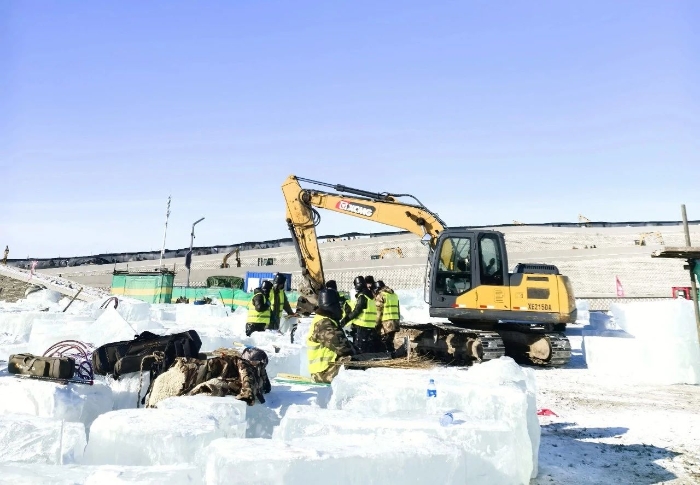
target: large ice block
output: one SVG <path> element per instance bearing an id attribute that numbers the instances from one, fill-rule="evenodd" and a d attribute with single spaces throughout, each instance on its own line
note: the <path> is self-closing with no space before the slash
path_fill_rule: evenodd
<path id="1" fill-rule="evenodd" d="M 8 375 L 0 377 L 0 413 L 16 413 L 61 419 L 71 422 L 82 422 L 88 430 L 92 423 L 99 415 L 112 410 L 113 405 L 112 390 L 102 382 L 96 382 L 92 385 L 70 383 L 65 385 L 53 382 L 23 378 Z"/>
<path id="2" fill-rule="evenodd" d="M 35 311 L 33 312 L 0 312 L 0 343 L 4 344 L 25 343 L 29 341 L 33 322 L 36 318 L 45 318 L 47 313 Z"/>
<path id="3" fill-rule="evenodd" d="M 435 368 L 428 370 L 419 370 L 376 368 L 363 371 L 342 369 L 332 383 L 333 392 L 328 405 L 328 409 L 341 409 L 371 416 L 416 416 L 431 413 L 436 416 L 451 410 L 461 411 L 467 420 L 501 423 L 509 427 L 520 446 L 530 450 L 531 473 L 536 476 L 540 435 L 536 412 L 536 394 L 533 374 L 527 374 L 511 358 L 503 357 L 467 368 Z M 431 378 L 435 380 L 437 391 L 435 402 L 431 403 L 426 397 L 427 384 Z"/>
<path id="4" fill-rule="evenodd" d="M 130 409 L 138 407 L 141 399 L 147 392 L 150 382 L 150 372 L 136 373 L 123 374 L 118 380 L 114 380 L 111 376 L 96 376 L 96 381 L 102 382 L 111 388 L 113 404 L 111 410 Z"/>
<path id="5" fill-rule="evenodd" d="M 224 397 L 217 397 L 202 395 L 191 396 L 171 397 L 158 402 L 156 406 L 159 409 L 167 409 L 182 410 L 193 415 L 202 416 L 210 416 L 216 419 L 219 427 L 222 431 L 224 436 L 228 438 L 245 438 L 247 425 L 246 418 L 247 404 L 230 396 Z"/>
<path id="6" fill-rule="evenodd" d="M 464 413 L 454 412 L 454 424 L 446 427 L 441 426 L 437 417 L 428 415 L 409 417 L 373 417 L 342 410 L 313 409 L 306 406 L 290 406 L 272 437 L 286 441 L 314 437 L 323 437 L 342 444 L 348 437 L 363 437 L 369 442 L 381 439 L 390 439 L 400 442 L 410 442 L 417 433 L 428 435 L 461 451 L 461 460 L 466 466 L 465 483 L 526 483 L 531 479 L 532 461 L 529 446 L 523 447 L 523 443 L 508 425 L 494 421 L 472 420 L 464 419 Z M 503 480 L 494 481 L 494 473 Z"/>
<path id="7" fill-rule="evenodd" d="M 622 377 L 633 382 L 649 384 L 700 384 L 700 347 L 696 330 L 692 302 L 680 299 L 666 301 L 617 304 L 611 306 L 615 324 L 624 331 L 584 331 L 583 347 L 588 368 L 599 374 L 618 378 Z"/>
<path id="8" fill-rule="evenodd" d="M 53 464 L 72 463 L 81 459 L 86 443 L 85 426 L 81 423 L 68 422 L 56 419 L 40 417 L 23 414 L 0 414 L 0 464 L 11 462 L 38 463 Z"/>
<path id="9" fill-rule="evenodd" d="M 287 409 L 292 405 L 303 405 L 315 409 L 323 408 L 327 405 L 331 392 L 330 386 L 321 386 L 298 384 L 281 384 L 273 380 L 271 392 L 265 395 L 265 404 L 257 403 L 253 406 L 247 408 L 246 417 L 248 425 L 246 433 L 246 438 L 271 438 L 274 428 L 278 426 Z"/>
<path id="10" fill-rule="evenodd" d="M 2 482 L 14 485 L 35 485 L 40 484 L 65 485 L 160 485 L 165 483 L 169 485 L 203 485 L 202 471 L 197 467 L 190 465 L 152 466 L 147 467 L 131 466 L 114 466 L 110 465 L 96 466 L 72 465 L 57 465 L 12 463 L 14 464 L 0 464 L 0 475 Z"/>
<path id="11" fill-rule="evenodd" d="M 181 465 L 157 466 L 142 467 L 138 466 L 102 466 L 94 468 L 85 480 L 84 485 L 180 485 L 198 485 L 203 484 L 203 478 L 201 470 L 193 465 L 185 464 Z"/>
<path id="12" fill-rule="evenodd" d="M 184 410 L 147 408 L 112 411 L 104 414 L 94 421 L 91 429 L 90 438 L 83 457 L 83 463 L 93 465 L 109 464 L 118 465 L 170 465 L 190 462 L 195 452 L 215 439 L 224 435 L 215 418 L 196 414 Z"/>
<path id="13" fill-rule="evenodd" d="M 208 484 L 283 485 L 305 485 L 313 483 L 364 484 L 380 484 L 384 485 L 414 483 L 465 484 L 466 464 L 461 461 L 461 452 L 452 446 L 420 433 L 414 433 L 409 441 L 402 441 L 390 438 L 369 439 L 358 436 L 344 436 L 342 442 L 335 438 L 306 438 L 289 442 L 261 439 L 234 440 L 226 439 L 216 440 L 198 455 L 198 460 L 205 470 L 205 477 Z M 503 483 L 496 481 L 480 483 Z"/>

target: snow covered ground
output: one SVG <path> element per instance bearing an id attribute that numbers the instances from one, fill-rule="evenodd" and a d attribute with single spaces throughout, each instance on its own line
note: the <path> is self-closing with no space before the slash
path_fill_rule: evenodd
<path id="1" fill-rule="evenodd" d="M 579 322 L 567 330 L 575 354 L 569 366 L 561 369 L 524 369 L 507 358 L 466 369 L 342 371 L 331 387 L 274 381 L 265 403 L 248 406 L 231 398 L 185 397 L 165 399 L 156 409 L 136 409 L 138 389 L 149 385 L 135 373 L 118 380 L 98 378 L 94 386 L 19 379 L 8 374 L 5 362 L 10 354 L 28 351 L 40 354 L 56 341 L 73 338 L 99 346 L 147 330 L 164 334 L 196 329 L 203 341 L 202 352 L 224 347 L 258 346 L 268 353 L 270 378 L 280 373 L 306 374 L 303 338 L 309 321 L 300 321 L 297 343 L 291 345 L 288 335 L 268 332 L 244 336 L 245 309 L 233 313 L 220 305 L 151 305 L 122 298 L 117 308 L 100 309 L 101 300 L 90 303 L 76 302 L 63 314 L 67 300 L 54 292 L 44 291 L 14 304 L 0 303 L 0 483 L 160 483 L 315 483 L 332 476 L 332 483 L 528 483 L 537 484 L 640 483 L 700 483 L 700 385 L 700 359 L 683 302 L 621 306 L 609 316 L 588 313 L 582 301 Z M 429 316 L 420 291 L 400 292 L 403 315 L 413 321 L 426 321 Z M 659 361 L 663 372 L 647 372 L 668 346 L 677 350 L 672 358 Z M 428 379 L 435 379 L 439 396 L 433 404 L 424 397 Z M 455 422 L 443 428 L 438 420 L 445 411 L 454 411 Z M 665 332 L 661 338 L 648 330 L 661 319 Z M 618 356 L 609 349 L 623 349 Z"/>

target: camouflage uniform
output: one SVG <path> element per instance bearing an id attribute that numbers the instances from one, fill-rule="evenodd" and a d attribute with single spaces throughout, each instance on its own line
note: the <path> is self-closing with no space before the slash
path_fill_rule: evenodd
<path id="1" fill-rule="evenodd" d="M 351 356 L 346 356 L 344 357 L 339 357 L 336 361 L 334 365 L 332 365 L 326 370 L 320 373 L 313 374 L 311 379 L 315 382 L 320 383 L 331 383 L 333 379 L 337 376 L 341 367 L 343 364 L 351 361 Z"/>
<path id="2" fill-rule="evenodd" d="M 308 337 L 313 341 L 318 343 L 336 353 L 339 357 L 327 369 L 319 373 L 312 374 L 312 379 L 316 382 L 330 383 L 333 378 L 337 375 L 342 364 L 350 361 L 352 356 L 355 352 L 351 343 L 346 336 L 342 328 L 329 318 L 324 318 L 314 325 L 313 333 Z"/>
<path id="3" fill-rule="evenodd" d="M 205 394 L 213 396 L 226 396 L 231 395 L 236 399 L 246 402 L 250 406 L 255 405 L 256 399 L 261 403 L 265 403 L 264 394 L 271 392 L 271 384 L 267 375 L 265 361 L 251 360 L 245 359 L 235 351 L 227 349 L 218 356 L 205 360 L 176 357 L 174 364 L 165 372 L 159 375 L 152 382 L 145 399 L 146 407 L 153 408 L 159 401 L 168 397 L 188 395 Z"/>
<path id="4" fill-rule="evenodd" d="M 382 321 L 385 302 L 385 293 L 394 294 L 394 292 L 391 288 L 384 286 L 379 291 L 375 297 L 375 303 L 377 311 L 377 328 L 381 336 L 382 343 L 388 352 L 394 351 L 394 340 L 395 334 L 400 330 L 399 319 Z"/>

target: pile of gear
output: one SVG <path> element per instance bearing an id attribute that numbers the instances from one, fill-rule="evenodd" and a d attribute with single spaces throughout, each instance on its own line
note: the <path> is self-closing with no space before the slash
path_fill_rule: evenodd
<path id="1" fill-rule="evenodd" d="M 240 353 L 233 349 L 221 349 L 211 357 L 200 352 L 202 342 L 195 329 L 176 334 L 160 335 L 145 331 L 131 340 L 108 343 L 95 349 L 90 355 L 83 350 L 80 360 L 74 355 L 48 354 L 44 356 L 25 354 L 11 355 L 7 371 L 20 377 L 28 377 L 45 380 L 91 384 L 94 375 L 110 376 L 117 381 L 126 374 L 149 372 L 149 387 L 142 398 L 140 388 L 136 406 L 154 407 L 157 402 L 168 397 L 202 394 L 221 397 L 230 395 L 252 406 L 257 401 L 265 403 L 264 394 L 271 392 L 271 385 L 266 369 L 268 362 L 267 354 L 259 348 L 251 347 Z M 76 374 L 84 379 L 76 379 Z"/>

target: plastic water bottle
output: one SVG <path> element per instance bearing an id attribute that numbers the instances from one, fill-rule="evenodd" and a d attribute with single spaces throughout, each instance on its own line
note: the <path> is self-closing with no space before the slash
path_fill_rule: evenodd
<path id="1" fill-rule="evenodd" d="M 429 382 L 427 390 L 427 397 L 430 398 L 436 398 L 437 396 L 437 392 L 435 384 L 434 379 L 430 379 Z"/>
<path id="2" fill-rule="evenodd" d="M 450 412 L 446 412 L 440 419 L 440 425 L 444 427 L 450 426 L 453 422 L 454 420 L 453 414 Z"/>
<path id="3" fill-rule="evenodd" d="M 435 416 L 437 412 L 437 392 L 435 384 L 434 379 L 430 379 L 427 389 L 426 396 L 427 394 L 426 412 L 427 410 L 428 415 Z"/>

